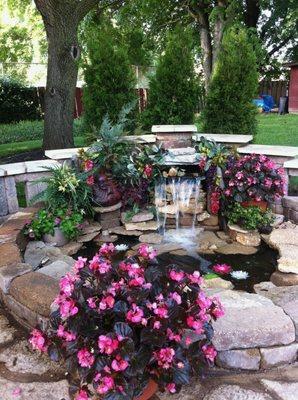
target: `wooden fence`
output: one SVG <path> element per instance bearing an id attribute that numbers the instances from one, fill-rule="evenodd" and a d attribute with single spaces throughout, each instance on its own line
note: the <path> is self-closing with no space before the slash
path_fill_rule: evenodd
<path id="1" fill-rule="evenodd" d="M 285 96 L 287 96 L 288 84 L 288 82 L 284 80 L 278 80 L 274 81 L 268 80 L 264 80 L 259 83 L 259 93 L 260 95 L 264 94 L 273 96 L 274 99 L 277 106 L 278 106 L 279 101 L 280 97 Z"/>

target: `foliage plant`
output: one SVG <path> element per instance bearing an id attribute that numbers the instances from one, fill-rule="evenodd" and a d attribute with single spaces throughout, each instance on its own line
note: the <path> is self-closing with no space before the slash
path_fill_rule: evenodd
<path id="1" fill-rule="evenodd" d="M 259 207 L 253 206 L 245 207 L 241 206 L 241 204 L 237 202 L 230 206 L 226 214 L 228 219 L 230 223 L 236 224 L 248 230 L 257 230 L 266 227 L 270 226 L 273 222 L 273 214 L 269 211 L 263 212 Z"/>
<path id="2" fill-rule="evenodd" d="M 37 120 L 41 118 L 41 115 L 38 97 L 36 88 L 25 85 L 17 80 L 5 78 L 1 77 L 0 80 L 0 123 L 5 123 L 18 122 L 22 120 Z"/>
<path id="3" fill-rule="evenodd" d="M 190 33 L 186 30 L 177 28 L 169 35 L 167 46 L 165 52 L 160 58 L 157 65 L 156 72 L 150 81 L 148 100 L 148 105 L 141 118 L 144 126 L 149 127 L 155 124 L 188 124 L 193 122 L 195 112 L 197 104 L 197 84 L 194 69 L 194 61 L 192 51 L 192 41 Z"/>
<path id="4" fill-rule="evenodd" d="M 45 169 L 51 174 L 35 182 L 40 183 L 45 183 L 47 188 L 36 196 L 32 199 L 32 203 L 41 201 L 45 202 L 49 210 L 54 211 L 60 208 L 68 208 L 76 212 L 92 213 L 92 194 L 90 178 L 91 173 L 89 169 L 80 172 L 64 163 L 65 164 L 52 167 Z"/>
<path id="5" fill-rule="evenodd" d="M 76 212 L 71 211 L 66 209 L 56 209 L 54 213 L 47 210 L 43 209 L 37 213 L 36 217 L 26 224 L 24 232 L 27 235 L 32 239 L 38 240 L 42 239 L 43 235 L 46 234 L 54 235 L 55 228 L 60 228 L 61 230 L 68 239 L 75 239 L 80 233 L 83 221 L 83 217 L 82 213 Z"/>
<path id="6" fill-rule="evenodd" d="M 203 128 L 204 132 L 228 134 L 256 134 L 256 109 L 251 100 L 257 95 L 258 79 L 256 57 L 245 30 L 243 28 L 233 27 L 226 31 L 223 39 L 222 46 L 216 66 L 213 73 L 206 101 L 205 109 L 202 114 Z"/>
<path id="7" fill-rule="evenodd" d="M 88 31 L 87 48 L 88 57 L 84 67 L 84 75 L 86 84 L 83 95 L 85 121 L 88 128 L 99 128 L 103 122 L 106 115 L 109 114 L 109 118 L 113 123 L 117 123 L 119 113 L 125 104 L 132 102 L 136 99 L 135 88 L 136 83 L 134 73 L 128 57 L 126 47 L 116 40 L 113 26 L 110 21 L 102 20 L 100 26 L 90 27 Z M 130 114 L 132 118 L 132 113 L 136 106 L 136 101 Z"/>
<path id="8" fill-rule="evenodd" d="M 242 156 L 238 159 L 233 156 L 228 163 L 224 175 L 225 185 L 224 196 L 230 201 L 242 202 L 251 200 L 272 202 L 284 195 L 285 176 L 283 168 L 279 168 L 271 159 L 264 155 L 252 154 Z"/>
<path id="9" fill-rule="evenodd" d="M 137 256 L 114 262 L 115 248 L 113 244 L 104 244 L 90 262 L 80 257 L 75 264 L 73 271 L 60 280 L 60 293 L 54 302 L 57 308 L 51 315 L 51 328 L 46 333 L 36 329 L 32 332 L 30 340 L 33 347 L 49 354 L 53 360 L 65 359 L 67 368 L 73 379 L 72 385 L 77 391 L 76 399 L 91 399 L 91 391 L 96 393 L 97 398 L 108 400 L 130 400 L 141 393 L 150 378 L 156 381 L 162 390 L 166 389 L 171 393 L 179 392 L 182 386 L 189 383 L 191 376 L 198 375 L 204 364 L 212 364 L 216 355 L 216 351 L 211 343 L 213 333 L 212 321 L 223 315 L 223 310 L 218 298 L 208 298 L 200 288 L 203 280 L 198 271 L 191 274 L 184 272 L 173 265 L 163 268 L 157 265 L 155 250 L 145 244 L 140 245 Z"/>

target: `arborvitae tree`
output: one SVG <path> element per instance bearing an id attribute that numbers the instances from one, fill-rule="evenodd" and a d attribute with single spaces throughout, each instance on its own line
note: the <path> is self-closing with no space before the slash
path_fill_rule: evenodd
<path id="1" fill-rule="evenodd" d="M 88 60 L 84 67 L 84 73 L 86 85 L 83 92 L 84 116 L 86 126 L 90 128 L 99 128 L 105 116 L 109 115 L 110 120 L 116 124 L 119 114 L 124 105 L 128 104 L 136 99 L 135 84 L 135 75 L 127 55 L 126 47 L 121 44 L 113 27 L 107 21 L 101 26 L 95 26 L 90 29 L 87 45 L 87 56 Z"/>
<path id="2" fill-rule="evenodd" d="M 194 61 L 192 51 L 192 39 L 189 32 L 179 27 L 170 34 L 164 55 L 160 57 L 156 70 L 156 74 L 152 78 L 150 82 L 148 98 L 148 105 L 142 116 L 142 120 L 145 126 L 149 127 L 154 124 L 188 124 L 193 122 L 195 112 L 197 103 L 197 87 L 194 69 Z"/>
<path id="3" fill-rule="evenodd" d="M 203 126 L 204 131 L 210 133 L 237 134 L 254 134 L 256 131 L 256 109 L 251 100 L 257 95 L 258 82 L 258 78 L 256 58 L 255 54 L 246 32 L 243 28 L 236 27 L 232 27 L 225 33 L 219 57 L 210 85 L 209 91 L 207 96 L 205 108 L 202 114 Z"/>

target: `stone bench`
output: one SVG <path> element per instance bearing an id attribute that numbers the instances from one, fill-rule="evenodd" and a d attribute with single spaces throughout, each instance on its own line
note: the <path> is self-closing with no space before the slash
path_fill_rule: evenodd
<path id="1" fill-rule="evenodd" d="M 218 143 L 226 144 L 228 146 L 239 146 L 241 147 L 246 145 L 252 141 L 254 136 L 250 135 L 240 135 L 220 134 L 202 133 L 198 133 L 194 135 L 193 134 L 192 139 L 195 141 L 199 141 L 202 136 L 206 138 L 207 139 L 212 140 Z"/>
<path id="2" fill-rule="evenodd" d="M 263 154 L 268 156 L 280 166 L 284 166 L 284 163 L 298 156 L 298 147 L 290 146 L 265 145 L 255 144 L 251 144 L 244 147 L 237 148 L 237 151 L 241 154 Z"/>
<path id="3" fill-rule="evenodd" d="M 29 161 L 17 163 L 0 165 L 0 216 L 3 216 L 17 212 L 19 209 L 19 205 L 16 184 L 22 181 L 25 185 L 25 195 L 27 203 L 28 204 L 34 196 L 44 190 L 45 184 L 41 182 L 39 183 L 34 183 L 40 178 L 49 174 L 45 169 L 59 164 L 58 162 L 53 160 L 40 160 L 38 161 Z"/>
<path id="4" fill-rule="evenodd" d="M 285 162 L 284 164 L 284 168 L 286 168 L 289 176 L 298 176 L 298 158 L 296 158 Z"/>

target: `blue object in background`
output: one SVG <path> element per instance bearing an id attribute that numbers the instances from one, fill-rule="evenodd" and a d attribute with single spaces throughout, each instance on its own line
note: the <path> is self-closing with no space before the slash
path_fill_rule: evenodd
<path id="1" fill-rule="evenodd" d="M 275 103 L 273 97 L 270 95 L 261 95 L 259 99 L 253 99 L 253 104 L 255 104 L 257 108 L 262 108 L 264 112 L 269 112 L 275 107 Z"/>

